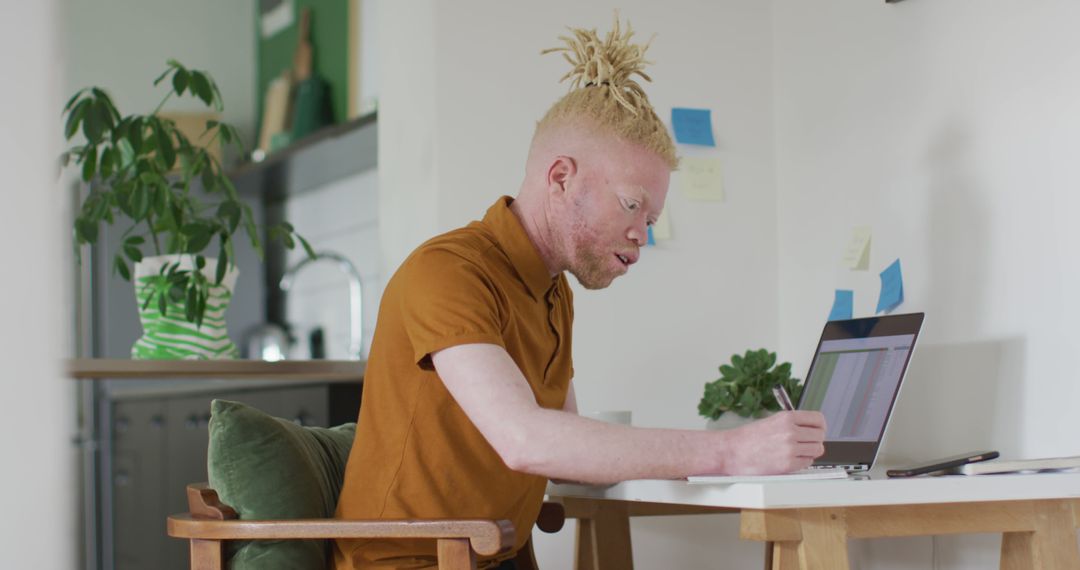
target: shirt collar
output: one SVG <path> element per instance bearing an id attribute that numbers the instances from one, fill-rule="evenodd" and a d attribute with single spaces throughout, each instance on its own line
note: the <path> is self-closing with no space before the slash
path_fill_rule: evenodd
<path id="1" fill-rule="evenodd" d="M 526 285 L 533 299 L 541 299 L 556 282 L 551 276 L 536 247 L 529 238 L 520 221 L 510 208 L 513 198 L 503 195 L 486 212 L 483 222 L 490 227 L 500 246 L 506 253 L 515 270 Z"/>

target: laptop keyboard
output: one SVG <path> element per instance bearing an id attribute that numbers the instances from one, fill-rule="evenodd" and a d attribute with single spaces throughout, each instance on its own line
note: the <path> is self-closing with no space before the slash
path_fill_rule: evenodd
<path id="1" fill-rule="evenodd" d="M 842 468 L 849 473 L 854 472 L 863 472 L 868 470 L 868 466 L 864 464 L 850 464 L 848 465 L 813 465 L 807 469 L 812 470 L 825 470 L 838 468 Z"/>

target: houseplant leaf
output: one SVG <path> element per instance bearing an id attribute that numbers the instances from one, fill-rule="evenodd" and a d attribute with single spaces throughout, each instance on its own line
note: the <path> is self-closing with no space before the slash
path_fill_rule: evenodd
<path id="1" fill-rule="evenodd" d="M 790 377 L 791 365 L 787 362 L 776 365 L 776 354 L 763 349 L 732 355 L 730 362 L 719 366 L 721 377 L 705 385 L 703 396 L 698 405 L 699 414 L 711 420 L 716 420 L 726 413 L 731 412 L 744 417 L 751 418 L 761 417 L 767 413 L 779 410 L 779 406 L 771 395 L 772 386 L 778 383 L 784 386 L 794 399 L 798 399 L 802 387 L 799 380 Z"/>

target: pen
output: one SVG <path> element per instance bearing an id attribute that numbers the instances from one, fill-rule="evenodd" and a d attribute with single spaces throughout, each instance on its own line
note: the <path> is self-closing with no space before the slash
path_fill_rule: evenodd
<path id="1" fill-rule="evenodd" d="M 787 391 L 782 385 L 778 383 L 773 386 L 772 390 L 774 397 L 783 411 L 793 411 L 795 408 Z"/>

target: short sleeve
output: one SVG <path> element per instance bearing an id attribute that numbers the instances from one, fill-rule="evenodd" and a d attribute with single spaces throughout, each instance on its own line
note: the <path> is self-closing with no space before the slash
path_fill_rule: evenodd
<path id="1" fill-rule="evenodd" d="M 501 333 L 503 328 L 497 288 L 481 263 L 445 249 L 434 248 L 420 251 L 409 259 L 404 267 L 400 310 L 406 335 L 411 343 L 415 362 L 423 369 L 432 370 L 431 353 L 456 345 L 478 343 L 493 344 L 506 348 Z"/>

